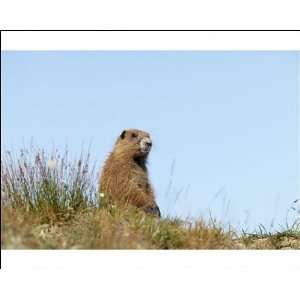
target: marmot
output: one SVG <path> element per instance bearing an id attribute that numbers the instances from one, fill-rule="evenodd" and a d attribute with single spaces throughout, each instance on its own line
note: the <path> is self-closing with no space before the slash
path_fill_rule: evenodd
<path id="1" fill-rule="evenodd" d="M 147 158 L 152 146 L 152 142 L 149 133 L 135 129 L 127 129 L 122 132 L 118 138 L 111 153 L 105 162 L 100 179 L 100 192 L 104 197 L 108 197 L 117 202 L 124 204 L 130 204 L 142 209 L 147 213 L 160 217 L 161 215 L 160 210 L 155 201 L 154 192 L 149 180 L 146 164 L 147 162 Z"/>

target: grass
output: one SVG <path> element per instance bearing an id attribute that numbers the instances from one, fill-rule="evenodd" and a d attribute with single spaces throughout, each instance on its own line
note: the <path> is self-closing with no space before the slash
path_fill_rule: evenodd
<path id="1" fill-rule="evenodd" d="M 4 152 L 1 159 L 1 247 L 5 249 L 300 249 L 300 219 L 280 232 L 270 233 L 261 225 L 256 232 L 238 234 L 230 227 L 226 228 L 213 219 L 207 222 L 200 219 L 196 221 L 183 220 L 176 218 L 165 218 L 159 219 L 149 216 L 133 207 L 122 207 L 113 205 L 106 199 L 98 197 L 96 184 L 97 180 L 94 166 L 91 166 L 89 153 L 82 152 L 78 159 L 71 161 L 66 148 L 62 156 L 56 149 L 49 155 L 41 149 L 35 149 L 31 146 L 30 150 L 22 149 L 16 157 L 10 152 Z"/>

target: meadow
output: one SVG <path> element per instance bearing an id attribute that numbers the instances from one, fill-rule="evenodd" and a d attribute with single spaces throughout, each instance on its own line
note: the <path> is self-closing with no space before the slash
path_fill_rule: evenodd
<path id="1" fill-rule="evenodd" d="M 2 153 L 1 162 L 1 249 L 8 249 L 300 249 L 300 217 L 299 200 L 295 200 L 291 208 L 298 213 L 299 217 L 293 224 L 283 226 L 281 231 L 271 232 L 265 229 L 263 225 L 259 225 L 256 231 L 239 233 L 232 227 L 212 218 L 208 222 L 201 219 L 193 220 L 165 217 L 159 219 L 152 217 L 133 207 L 117 206 L 97 193 L 97 181 L 96 166 L 91 163 L 89 151 L 83 153 L 76 159 L 71 160 L 67 147 L 61 155 L 57 149 L 48 154 L 42 149 L 37 149 L 30 145 L 29 149 L 22 149 L 17 154 L 7 151 Z"/>

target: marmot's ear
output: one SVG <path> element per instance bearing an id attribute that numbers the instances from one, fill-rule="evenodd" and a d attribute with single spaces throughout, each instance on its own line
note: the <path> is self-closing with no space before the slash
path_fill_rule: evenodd
<path id="1" fill-rule="evenodd" d="M 121 134 L 120 136 L 122 140 L 123 139 L 125 138 L 126 130 L 124 130 Z"/>

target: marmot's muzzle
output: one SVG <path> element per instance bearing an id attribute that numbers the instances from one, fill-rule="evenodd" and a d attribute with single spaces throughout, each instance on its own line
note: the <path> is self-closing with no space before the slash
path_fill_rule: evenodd
<path id="1" fill-rule="evenodd" d="M 152 145 L 152 142 L 150 138 L 146 137 L 147 138 L 143 138 L 140 142 L 140 147 L 141 151 L 145 153 L 149 153 L 151 149 Z"/>

